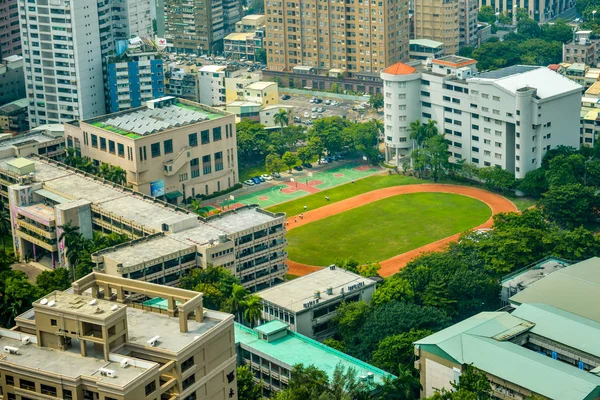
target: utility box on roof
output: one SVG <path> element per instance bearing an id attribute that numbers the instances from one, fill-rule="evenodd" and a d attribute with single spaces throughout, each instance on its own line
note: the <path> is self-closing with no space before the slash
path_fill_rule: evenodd
<path id="1" fill-rule="evenodd" d="M 9 172 L 15 173 L 21 176 L 27 175 L 31 173 L 35 173 L 35 163 L 32 161 L 21 157 L 8 162 L 7 163 L 8 168 L 7 168 Z"/>

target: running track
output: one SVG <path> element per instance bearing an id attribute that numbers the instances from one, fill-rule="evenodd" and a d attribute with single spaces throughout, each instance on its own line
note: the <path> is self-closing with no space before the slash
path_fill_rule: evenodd
<path id="1" fill-rule="evenodd" d="M 287 229 L 291 230 L 295 228 L 366 204 L 397 195 L 424 192 L 437 192 L 459 194 L 477 199 L 487 204 L 492 209 L 492 216 L 484 223 L 472 229 L 489 228 L 493 225 L 493 214 L 518 211 L 515 205 L 509 200 L 501 196 L 478 188 L 444 184 L 413 184 L 380 189 L 369 192 L 306 212 L 302 220 L 293 215 L 287 219 L 288 224 Z M 396 273 L 415 257 L 424 252 L 437 251 L 444 249 L 448 243 L 455 241 L 460 237 L 459 233 L 380 262 L 381 268 L 380 275 L 386 277 Z M 288 260 L 289 274 L 303 276 L 321 268 Z"/>

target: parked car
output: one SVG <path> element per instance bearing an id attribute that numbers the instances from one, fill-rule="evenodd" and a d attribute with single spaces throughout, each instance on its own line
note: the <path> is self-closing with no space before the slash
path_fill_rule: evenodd
<path id="1" fill-rule="evenodd" d="M 343 159 L 343 158 L 340 154 L 336 154 L 332 156 L 333 160 L 335 160 L 335 161 Z"/>
<path id="2" fill-rule="evenodd" d="M 314 113 L 318 112 L 319 108 L 315 107 L 314 106 L 311 110 L 312 113 Z"/>
<path id="3" fill-rule="evenodd" d="M 301 122 L 301 118 L 298 116 L 293 116 L 293 121 L 299 123 Z"/>
<path id="4" fill-rule="evenodd" d="M 303 170 L 302 166 L 296 165 L 298 166 L 294 166 L 293 169 L 297 171 L 301 171 Z"/>
<path id="5" fill-rule="evenodd" d="M 315 98 L 311 98 L 309 101 L 309 103 L 315 103 L 316 98 L 315 100 Z"/>
<path id="6" fill-rule="evenodd" d="M 243 182 L 245 184 L 249 186 L 252 186 L 256 184 L 252 181 L 254 180 L 247 180 Z"/>
<path id="7" fill-rule="evenodd" d="M 317 119 L 319 119 L 323 118 L 323 115 L 322 114 L 318 114 L 317 117 Z"/>
<path id="8" fill-rule="evenodd" d="M 291 96 L 286 94 L 287 95 L 284 95 L 282 96 L 282 100 L 288 100 L 292 97 Z"/>
<path id="9" fill-rule="evenodd" d="M 264 174 L 260 176 L 262 177 L 261 178 L 267 181 L 269 181 L 273 179 L 274 178 L 270 175 L 268 174 Z"/>
<path id="10" fill-rule="evenodd" d="M 256 176 L 255 179 L 257 179 L 261 182 L 265 182 L 265 179 L 261 176 Z"/>
<path id="11" fill-rule="evenodd" d="M 313 168 L 312 164 L 310 163 L 303 163 L 302 166 L 303 167 L 308 169 Z"/>
<path id="12" fill-rule="evenodd" d="M 315 98 L 315 99 L 314 103 L 319 104 L 323 102 L 323 100 L 321 99 Z"/>
<path id="13" fill-rule="evenodd" d="M 333 163 L 331 162 L 336 161 L 331 157 L 325 157 L 325 160 L 329 163 Z"/>
<path id="14" fill-rule="evenodd" d="M 303 118 L 309 118 L 310 115 L 308 111 L 304 112 L 303 116 L 305 117 Z"/>
<path id="15" fill-rule="evenodd" d="M 281 178 L 281 176 L 279 172 L 275 172 L 271 175 L 275 178 Z"/>
<path id="16" fill-rule="evenodd" d="M 327 164 L 329 163 L 326 158 L 321 159 L 319 160 L 319 164 Z"/>
<path id="17" fill-rule="evenodd" d="M 253 184 L 260 184 L 261 182 L 261 180 L 256 177 L 254 177 L 250 179 L 255 183 Z"/>
<path id="18" fill-rule="evenodd" d="M 322 113 L 326 111 L 326 109 L 322 107 L 321 107 L 317 109 L 317 112 Z"/>
<path id="19" fill-rule="evenodd" d="M 331 100 L 326 100 L 325 103 L 325 105 L 331 105 Z"/>
<path id="20" fill-rule="evenodd" d="M 317 119 L 317 114 L 313 114 L 315 113 L 311 114 L 311 119 Z"/>

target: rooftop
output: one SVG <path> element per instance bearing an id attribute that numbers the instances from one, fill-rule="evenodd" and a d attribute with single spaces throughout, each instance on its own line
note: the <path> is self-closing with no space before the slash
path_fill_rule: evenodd
<path id="1" fill-rule="evenodd" d="M 503 277 L 501 284 L 506 287 L 510 287 L 520 285 L 526 287 L 550 274 L 559 270 L 569 265 L 566 261 L 555 258 L 548 258 L 550 259 L 545 259 L 541 262 L 537 263 L 529 268 L 517 271 L 518 272 Z"/>
<path id="2" fill-rule="evenodd" d="M 385 376 L 394 376 L 361 361 L 304 336 L 290 331 L 283 337 L 269 342 L 259 339 L 257 331 L 235 323 L 235 338 L 236 344 L 249 348 L 256 352 L 272 357 L 282 362 L 290 370 L 297 364 L 312 365 L 326 372 L 331 380 L 336 366 L 340 364 L 345 368 L 351 367 L 356 370 L 358 376 L 365 375 L 369 372 L 373 374 L 375 383 L 382 383 Z"/>
<path id="3" fill-rule="evenodd" d="M 159 107 L 150 108 L 145 106 L 88 120 L 84 122 L 105 130 L 135 139 L 145 136 L 184 126 L 191 125 L 205 121 L 223 117 L 229 114 L 216 109 L 193 102 L 175 99 L 171 104 L 165 104 Z"/>
<path id="4" fill-rule="evenodd" d="M 255 330 L 259 333 L 268 335 L 281 331 L 285 329 L 286 330 L 288 329 L 289 325 L 285 323 L 278 320 L 275 320 L 268 322 L 261 325 L 255 328 Z"/>
<path id="5" fill-rule="evenodd" d="M 25 98 L 21 99 L 19 99 L 0 106 L 0 114 L 5 115 L 11 115 L 12 113 L 19 112 L 24 109 L 28 107 L 29 101 Z"/>
<path id="6" fill-rule="evenodd" d="M 467 80 L 470 82 L 489 82 L 513 94 L 514 94 L 520 89 L 528 87 L 536 89 L 538 98 L 545 99 L 571 92 L 581 92 L 582 87 L 577 83 L 545 67 L 527 66 L 521 66 L 519 65 L 488 72 L 478 74 Z"/>
<path id="7" fill-rule="evenodd" d="M 258 20 L 265 17 L 265 15 L 261 14 L 250 14 L 252 15 L 247 15 L 242 18 L 242 21 L 247 20 Z"/>
<path id="8" fill-rule="evenodd" d="M 253 38 L 255 34 L 254 32 L 234 32 L 225 36 L 224 40 L 240 41 L 244 41 L 250 38 Z"/>
<path id="9" fill-rule="evenodd" d="M 450 66 L 455 67 L 460 67 L 475 64 L 477 61 L 473 59 L 465 57 L 454 55 L 448 55 L 432 60 L 433 64 L 438 64 Z"/>
<path id="10" fill-rule="evenodd" d="M 206 65 L 208 66 L 204 66 L 199 69 L 199 72 L 204 72 L 215 73 L 223 71 L 227 68 L 226 66 L 218 65 Z"/>
<path id="11" fill-rule="evenodd" d="M 257 207 L 246 207 L 215 215 L 206 220 L 206 224 L 212 227 L 223 231 L 226 233 L 234 233 L 255 227 L 255 226 L 267 223 L 272 222 L 275 215 L 267 211 L 264 211 Z"/>
<path id="12" fill-rule="evenodd" d="M 562 269 L 536 282 L 526 289 L 511 297 L 510 302 L 516 305 L 531 303 L 543 303 L 600 323 L 600 308 L 596 306 L 600 301 L 600 258 L 594 257 Z"/>
<path id="13" fill-rule="evenodd" d="M 414 45 L 413 44 L 422 46 L 426 47 L 437 48 L 443 47 L 444 43 L 442 42 L 437 41 L 429 39 L 411 39 L 410 41 L 410 45 Z"/>
<path id="14" fill-rule="evenodd" d="M 26 144 L 34 144 L 36 143 L 41 144 L 53 141 L 59 138 L 57 137 L 37 132 L 21 134 L 15 136 L 11 136 L 4 138 L 0 139 L 0 152 L 8 149 L 22 146 Z"/>
<path id="15" fill-rule="evenodd" d="M 71 351 L 60 351 L 38 346 L 33 343 L 24 346 L 20 340 L 12 337 L 16 332 L 3 329 L 0 332 L 0 347 L 10 346 L 19 348 L 18 354 L 2 353 L 0 364 L 11 363 L 33 370 L 43 371 L 73 379 L 83 376 L 91 377 L 96 380 L 108 385 L 124 386 L 144 374 L 152 367 L 158 368 L 158 364 L 146 361 L 137 360 L 136 365 L 131 365 L 126 368 L 121 367 L 119 362 L 113 361 L 105 361 L 101 358 L 89 357 L 81 357 L 78 340 L 73 339 Z M 99 371 L 100 367 L 116 371 L 116 377 L 102 376 Z M 111 354 L 112 359 L 116 358 Z"/>
<path id="16" fill-rule="evenodd" d="M 552 399 L 575 400 L 594 398 L 600 394 L 600 377 L 549 357 L 508 341 L 517 335 L 536 328 L 534 323 L 504 312 L 487 312 L 479 314 L 416 342 L 421 349 L 459 364 L 470 364 L 491 374 Z M 543 328 L 538 328 L 538 334 L 546 335 L 549 322 L 560 322 L 549 319 Z M 554 326 L 550 329 L 555 332 L 562 330 L 563 326 Z M 562 337 L 567 335 L 571 332 L 565 329 Z M 543 315 L 538 314 L 537 321 L 542 320 Z M 530 310 L 529 316 L 537 312 Z"/>
<path id="17" fill-rule="evenodd" d="M 122 309 L 127 306 L 113 302 L 100 299 L 95 299 L 60 291 L 54 291 L 42 299 L 39 299 L 33 302 L 34 308 L 50 312 L 57 310 L 63 311 L 72 314 L 100 319 L 105 319 L 114 314 L 120 313 Z"/>
<path id="18" fill-rule="evenodd" d="M 328 267 L 312 273 L 256 293 L 257 296 L 270 303 L 276 304 L 293 312 L 298 312 L 305 309 L 305 304 L 315 300 L 315 291 L 320 291 L 320 302 L 325 302 L 339 298 L 352 292 L 351 287 L 358 284 L 369 285 L 376 285 L 375 281 L 350 272 L 342 268 L 334 268 Z M 333 291 L 331 295 L 327 294 L 326 287 L 331 287 Z"/>
<path id="19" fill-rule="evenodd" d="M 596 82 L 590 86 L 586 91 L 585 94 L 588 95 L 588 94 L 591 95 L 598 96 L 599 93 L 600 95 L 600 82 Z"/>
<path id="20" fill-rule="evenodd" d="M 140 265 L 146 262 L 149 262 L 158 258 L 167 257 L 172 254 L 181 251 L 187 250 L 191 247 L 182 243 L 169 236 L 161 236 L 143 240 L 137 241 L 133 244 L 129 244 L 124 246 L 116 246 L 101 253 L 108 258 L 122 264 L 124 268 Z"/>
<path id="21" fill-rule="evenodd" d="M 397 63 L 387 68 L 382 71 L 382 72 L 387 74 L 394 75 L 407 75 L 415 73 L 417 70 L 414 68 L 410 66 L 400 62 Z"/>
<path id="22" fill-rule="evenodd" d="M 277 86 L 277 83 L 273 82 L 257 81 L 259 82 L 256 82 L 252 83 L 245 87 L 245 89 L 256 90 L 263 90 L 274 85 Z"/>

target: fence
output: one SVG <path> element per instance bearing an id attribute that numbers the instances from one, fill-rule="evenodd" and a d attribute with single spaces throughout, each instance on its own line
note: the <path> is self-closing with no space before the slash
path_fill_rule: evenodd
<path id="1" fill-rule="evenodd" d="M 297 94 L 301 95 L 314 96 L 322 96 L 328 98 L 332 98 L 341 100 L 358 101 L 364 101 L 368 102 L 370 98 L 368 95 L 362 96 L 341 94 L 337 93 L 317 91 L 318 90 L 309 90 L 289 88 L 280 87 L 279 89 L 280 93 Z"/>

